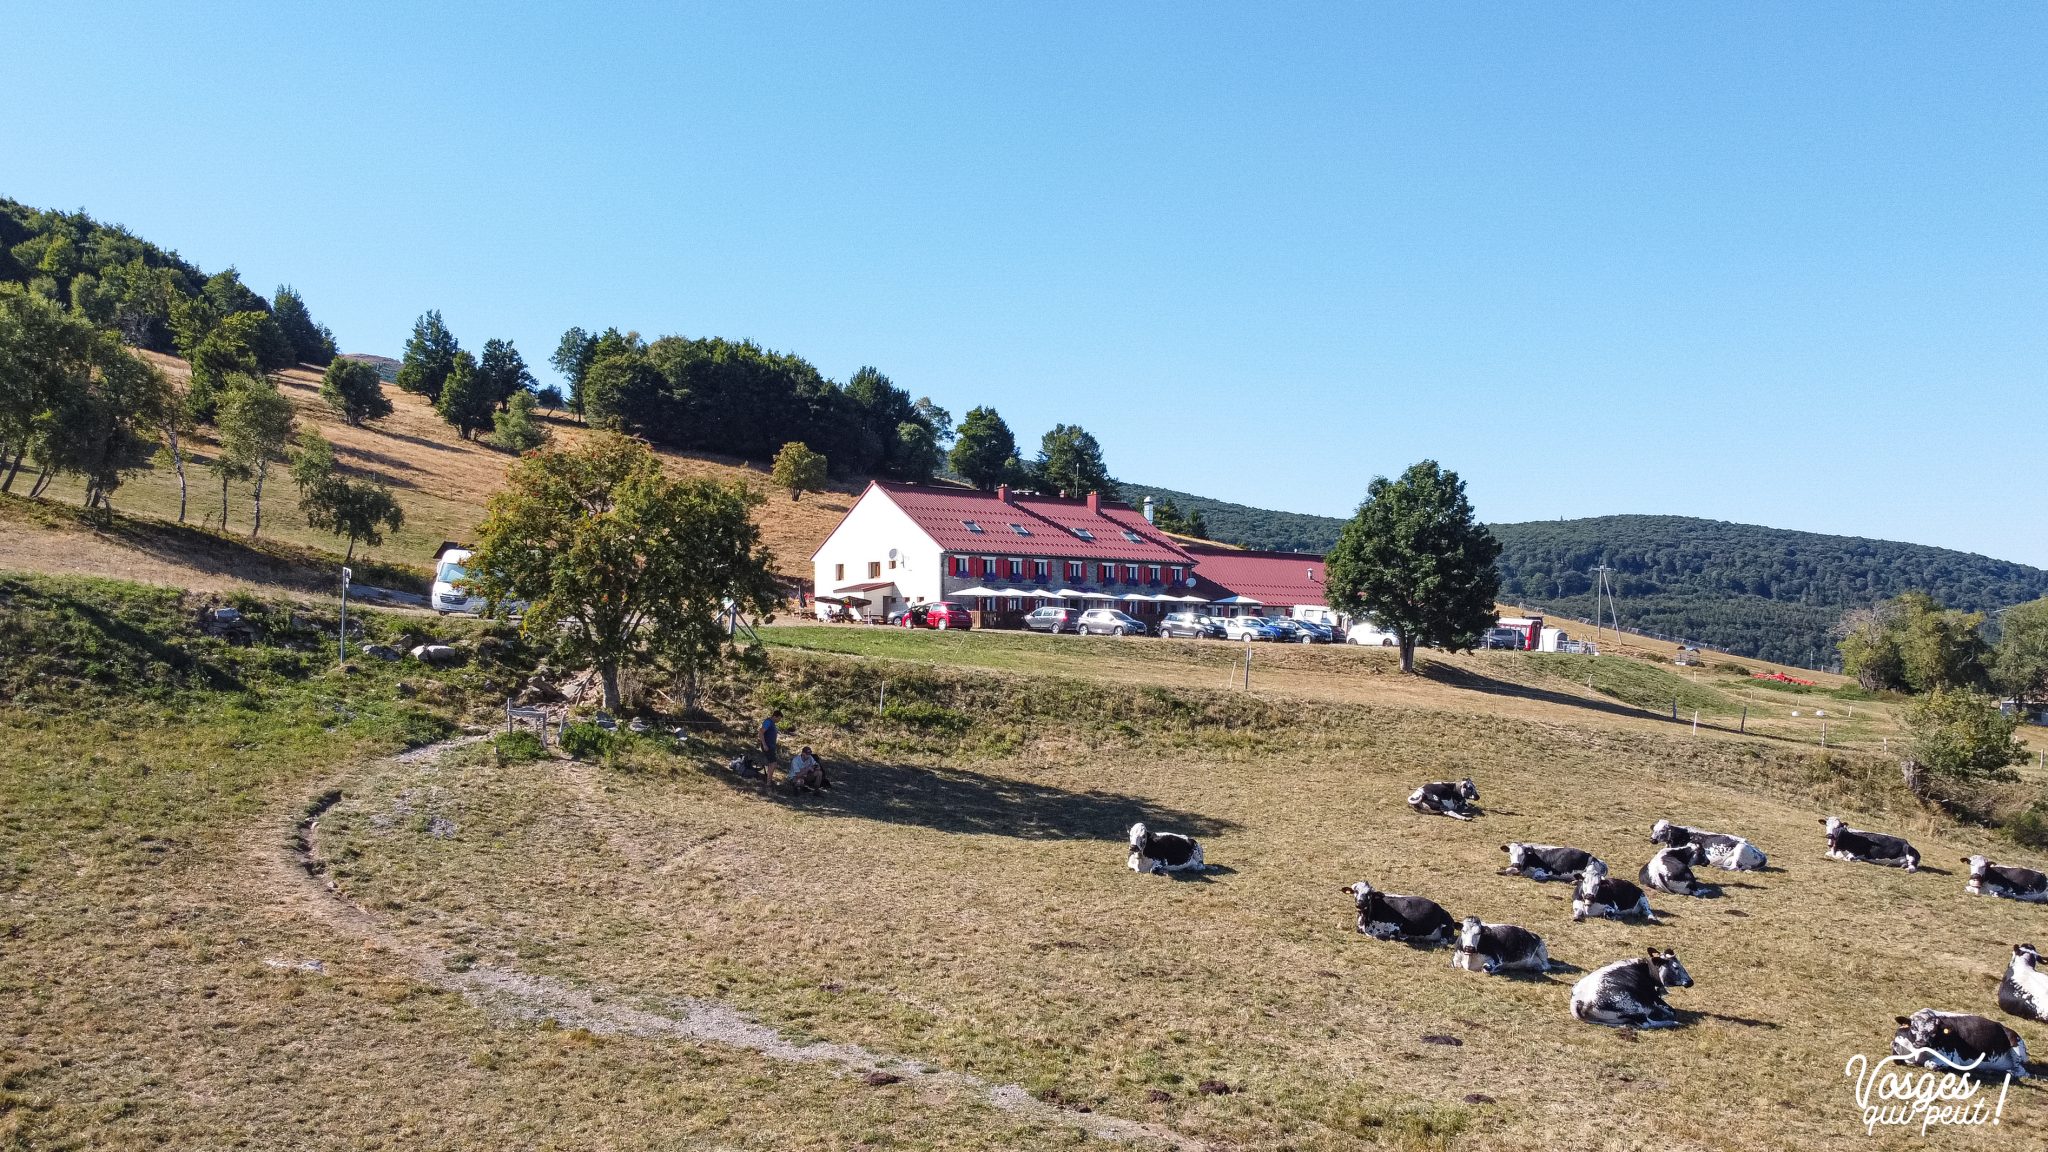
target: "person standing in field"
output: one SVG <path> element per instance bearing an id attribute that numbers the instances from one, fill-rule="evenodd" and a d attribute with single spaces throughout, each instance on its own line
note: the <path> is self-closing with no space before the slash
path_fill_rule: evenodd
<path id="1" fill-rule="evenodd" d="M 771 767 L 778 763 L 778 748 L 781 714 L 778 708 L 761 721 L 759 728 L 759 736 L 761 748 Z"/>

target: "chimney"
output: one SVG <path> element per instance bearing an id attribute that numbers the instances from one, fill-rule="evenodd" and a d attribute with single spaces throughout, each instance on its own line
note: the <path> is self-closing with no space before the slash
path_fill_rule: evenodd
<path id="1" fill-rule="evenodd" d="M 1087 495 L 1086 502 L 1086 506 L 1091 513 L 1100 513 L 1100 497 L 1098 492 L 1091 490 Z"/>
<path id="2" fill-rule="evenodd" d="M 1010 492 L 1007 484 L 1000 484 L 996 490 L 996 494 L 1000 502 L 1007 504 L 1011 502 Z"/>
<path id="3" fill-rule="evenodd" d="M 1153 523 L 1155 520 L 1154 500 L 1152 496 L 1148 495 L 1144 497 L 1142 510 L 1144 518 L 1148 523 Z"/>

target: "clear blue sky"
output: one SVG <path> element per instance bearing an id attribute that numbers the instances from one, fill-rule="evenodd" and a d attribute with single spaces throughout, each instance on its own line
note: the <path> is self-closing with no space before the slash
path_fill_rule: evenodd
<path id="1" fill-rule="evenodd" d="M 437 306 L 466 345 L 508 336 L 538 365 L 568 325 L 749 338 L 806 356 L 836 379 L 868 363 L 955 411 L 993 403 L 1028 444 L 1057 420 L 1096 432 L 1117 475 L 1265 506 L 1346 515 L 1372 476 L 1433 456 L 1463 474 L 1482 516 L 1498 521 L 1622 512 L 1678 513 L 1940 544 L 2048 566 L 2048 355 L 2048 8 L 2028 5 L 1201 6 L 1171 4 L 734 6 L 72 3 L 12 13 L 0 194 L 120 222 L 211 270 L 233 262 L 260 291 L 290 280 L 348 350 L 396 354 L 416 314 Z"/>

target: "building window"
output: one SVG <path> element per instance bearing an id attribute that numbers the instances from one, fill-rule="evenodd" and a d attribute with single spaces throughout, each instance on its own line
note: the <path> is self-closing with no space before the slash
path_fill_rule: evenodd
<path id="1" fill-rule="evenodd" d="M 970 520 L 963 520 L 962 524 L 969 532 L 977 534 L 983 533 L 984 529 L 976 521 Z"/>
<path id="2" fill-rule="evenodd" d="M 1009 574 L 1010 578 L 1014 580 L 1021 580 L 1023 575 L 1023 561 L 1019 558 L 1010 558 L 1008 562 Z"/>
<path id="3" fill-rule="evenodd" d="M 1083 528 L 1074 528 L 1072 530 L 1075 536 L 1086 541 L 1094 541 L 1094 536 L 1090 530 Z"/>
<path id="4" fill-rule="evenodd" d="M 997 574 L 997 562 L 995 557 L 982 557 L 981 574 L 985 579 L 994 579 Z"/>
<path id="5" fill-rule="evenodd" d="M 1022 599 L 1013 597 L 1008 599 L 1008 610 L 1012 612 L 1019 612 L 1022 608 Z"/>
<path id="6" fill-rule="evenodd" d="M 834 564 L 834 578 L 835 582 L 844 581 L 844 563 Z"/>
<path id="7" fill-rule="evenodd" d="M 1149 566 L 1148 573 L 1148 579 L 1150 584 L 1157 585 L 1161 582 L 1162 568 L 1157 565 Z"/>
<path id="8" fill-rule="evenodd" d="M 896 558 L 891 557 L 888 561 L 887 567 L 891 570 L 895 570 L 899 564 Z"/>
<path id="9" fill-rule="evenodd" d="M 1115 566 L 1110 564 L 1099 564 L 1098 569 L 1098 581 L 1103 584 L 1113 583 L 1115 578 Z"/>
<path id="10" fill-rule="evenodd" d="M 1126 583 L 1134 585 L 1139 584 L 1139 569 L 1137 565 L 1125 565 L 1124 570 Z"/>
<path id="11" fill-rule="evenodd" d="M 1141 543 L 1142 539 L 1137 532 L 1129 528 L 1123 528 L 1122 533 L 1129 542 L 1136 543 Z"/>
<path id="12" fill-rule="evenodd" d="M 1047 583 L 1049 576 L 1049 566 L 1048 561 L 1042 559 L 1033 561 L 1034 571 L 1034 580 L 1038 583 Z"/>
<path id="13" fill-rule="evenodd" d="M 870 579 L 879 579 L 881 572 L 881 564 L 877 561 L 870 561 L 867 566 L 867 574 Z"/>
<path id="14" fill-rule="evenodd" d="M 1085 582 L 1085 563 L 1076 561 L 1069 561 L 1066 565 L 1066 579 L 1071 582 Z"/>
<path id="15" fill-rule="evenodd" d="M 953 562 L 954 576 L 962 578 L 968 577 L 970 573 L 970 562 L 968 557 L 960 555 L 953 556 Z"/>
<path id="16" fill-rule="evenodd" d="M 1174 566 L 1170 570 L 1172 580 L 1175 585 L 1184 583 L 1184 578 L 1185 568 L 1178 566 Z"/>
<path id="17" fill-rule="evenodd" d="M 1018 523 L 1011 523 L 1009 526 L 1013 533 L 1019 536 L 1027 537 L 1032 534 L 1029 529 Z"/>

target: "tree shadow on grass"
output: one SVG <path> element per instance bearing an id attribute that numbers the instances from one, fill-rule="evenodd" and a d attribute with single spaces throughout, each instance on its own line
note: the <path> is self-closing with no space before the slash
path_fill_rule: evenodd
<path id="1" fill-rule="evenodd" d="M 836 759 L 828 765 L 833 789 L 792 799 L 779 791 L 776 798 L 817 814 L 915 826 L 949 833 L 1043 840 L 1088 839 L 1126 842 L 1131 824 L 1143 821 L 1155 830 L 1203 837 L 1238 827 L 1233 822 L 1155 803 L 1145 798 L 1100 790 L 1077 791 L 966 770 Z M 759 792 L 756 781 L 743 779 L 719 766 L 708 770 L 738 791 Z M 1211 867 L 1220 876 L 1229 870 Z"/>
<path id="2" fill-rule="evenodd" d="M 1776 1022 L 1704 1011 L 1681 1009 L 1674 1009 L 1681 1024 L 1689 1025 L 1704 1020 L 1709 1020 L 1732 1024 L 1744 1027 L 1771 1030 L 1778 1030 L 1782 1027 Z"/>
<path id="3" fill-rule="evenodd" d="M 1450 687 L 1496 695 L 1510 696 L 1615 715 L 1636 718 L 1669 719 L 1650 710 L 1617 702 L 1613 703 L 1597 699 L 1505 680 L 1470 669 L 1442 663 L 1433 662 L 1426 665 L 1418 665 L 1418 673 L 1425 678 Z"/>
<path id="4" fill-rule="evenodd" d="M 152 662 L 182 672 L 196 673 L 211 691 L 242 691 L 246 685 L 228 670 L 185 649 L 165 642 L 157 636 L 107 613 L 100 606 L 75 596 L 59 595 L 50 598 L 63 601 L 66 607 L 116 645 L 145 652 Z"/>

